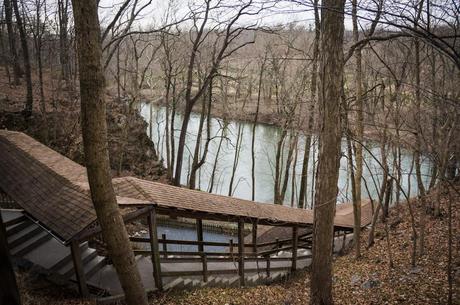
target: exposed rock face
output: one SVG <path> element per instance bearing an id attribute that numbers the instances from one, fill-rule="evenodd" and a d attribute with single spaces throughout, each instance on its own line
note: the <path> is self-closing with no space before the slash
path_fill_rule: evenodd
<path id="1" fill-rule="evenodd" d="M 128 102 L 107 98 L 107 117 L 109 150 L 111 166 L 114 176 L 127 175 L 132 175 L 153 180 L 164 179 L 165 170 L 157 155 L 154 144 L 147 135 L 147 124 L 136 109 L 129 107 Z M 55 150 L 84 166 L 83 147 L 81 133 L 79 105 L 78 101 L 71 103 L 67 101 L 60 101 L 56 111 L 47 112 L 46 117 L 40 113 L 34 112 L 32 117 L 26 122 L 21 112 L 0 111 L 0 128 L 25 132 Z"/>
<path id="2" fill-rule="evenodd" d="M 153 143 L 147 134 L 147 124 L 136 109 L 129 106 L 126 101 L 112 101 L 108 105 L 108 111 L 107 116 L 109 139 L 109 148 L 112 168 L 120 175 L 127 173 L 153 180 L 157 180 L 165 174 L 164 167 L 159 159 Z"/>

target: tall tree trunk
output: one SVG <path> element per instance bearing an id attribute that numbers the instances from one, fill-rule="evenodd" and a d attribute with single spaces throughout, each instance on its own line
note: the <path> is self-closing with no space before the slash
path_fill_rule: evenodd
<path id="1" fill-rule="evenodd" d="M 294 159 L 292 165 L 292 170 L 291 189 L 291 207 L 294 207 L 294 202 L 297 195 L 296 180 L 296 167 L 298 160 L 298 134 L 296 134 L 296 139 L 294 149 Z"/>
<path id="2" fill-rule="evenodd" d="M 199 126 L 198 128 L 197 137 L 195 141 L 195 146 L 193 154 L 192 164 L 191 167 L 188 181 L 188 185 L 190 189 L 195 189 L 196 185 L 196 178 L 197 172 L 199 168 L 197 166 L 198 164 L 202 141 L 203 128 L 206 117 L 206 97 L 205 94 L 202 98 L 201 104 L 202 104 L 200 116 Z"/>
<path id="3" fill-rule="evenodd" d="M 252 160 L 251 167 L 251 181 L 252 190 L 251 197 L 252 201 L 255 201 L 256 184 L 255 183 L 255 145 L 256 129 L 258 121 L 259 112 L 261 96 L 262 91 L 263 75 L 266 61 L 267 57 L 267 53 L 266 52 L 264 58 L 260 67 L 257 98 L 256 110 L 253 123 L 252 130 L 251 153 Z"/>
<path id="4" fill-rule="evenodd" d="M 359 238 L 361 229 L 361 185 L 363 169 L 363 149 L 362 145 L 363 141 L 364 125 L 362 87 L 362 59 L 361 50 L 359 47 L 355 52 L 356 67 L 355 68 L 355 91 L 357 108 L 356 123 L 356 137 L 360 144 L 355 145 L 355 160 L 356 172 L 353 172 L 354 174 L 352 185 L 354 198 L 353 196 L 354 231 L 355 252 L 356 258 L 360 258 L 360 242 Z M 353 30 L 353 37 L 354 43 L 357 43 L 359 39 L 359 35 L 357 9 L 357 0 L 353 0 L 352 4 Z M 354 171 L 353 168 L 350 169 Z"/>
<path id="5" fill-rule="evenodd" d="M 166 163 L 168 168 L 167 171 L 167 179 L 171 179 L 172 175 L 172 171 L 170 170 L 171 158 L 170 131 L 169 133 L 170 107 L 170 100 L 171 78 L 171 72 L 169 68 L 168 71 L 166 75 L 165 86 L 165 121 L 165 134 L 166 156 Z"/>
<path id="6" fill-rule="evenodd" d="M 11 0 L 4 0 L 5 14 L 5 20 L 7 25 L 8 39 L 12 66 L 13 66 L 14 85 L 20 85 L 20 78 L 23 73 L 21 68 L 19 62 L 16 46 L 16 42 L 12 19 L 13 11 L 12 7 Z"/>
<path id="7" fill-rule="evenodd" d="M 420 76 L 420 44 L 417 38 L 415 44 L 415 77 L 416 81 L 415 88 L 415 108 L 416 139 L 416 145 L 414 155 L 414 159 L 419 198 L 422 202 L 422 210 L 420 214 L 420 229 L 419 252 L 422 256 L 424 252 L 425 226 L 426 210 L 425 203 L 425 189 L 422 178 L 421 169 L 421 155 L 422 143 L 421 114 L 420 116 L 421 108 Z"/>
<path id="8" fill-rule="evenodd" d="M 33 105 L 33 95 L 32 80 L 30 59 L 28 47 L 27 38 L 26 32 L 23 24 L 21 15 L 19 9 L 17 0 L 12 0 L 12 4 L 16 19 L 16 21 L 20 35 L 20 39 L 21 43 L 24 63 L 26 83 L 26 89 L 27 93 L 25 109 L 24 110 L 24 114 L 26 118 L 30 117 L 32 115 Z"/>
<path id="9" fill-rule="evenodd" d="M 176 186 L 180 186 L 181 182 L 182 166 L 184 153 L 185 149 L 186 135 L 187 135 L 188 123 L 190 119 L 192 108 L 187 103 L 182 120 L 182 124 L 178 143 L 178 149 L 177 153 L 175 173 L 174 175 L 173 184 Z"/>
<path id="10" fill-rule="evenodd" d="M 176 111 L 176 78 L 174 77 L 172 85 L 172 103 L 170 125 L 170 151 L 171 155 L 170 158 L 170 162 L 168 165 L 168 170 L 170 178 L 171 180 L 173 177 L 174 168 L 175 160 L 175 128 L 174 130 Z"/>
<path id="11" fill-rule="evenodd" d="M 220 138 L 217 150 L 215 156 L 212 169 L 210 181 L 208 189 L 208 192 L 211 193 L 213 192 L 214 184 L 215 180 L 215 176 L 217 168 L 219 157 L 222 145 L 225 136 L 226 124 L 228 124 L 224 122 L 222 129 Z"/>
<path id="12" fill-rule="evenodd" d="M 308 129 L 305 140 L 305 144 L 301 177 L 299 195 L 299 202 L 298 207 L 304 209 L 307 190 L 308 168 L 309 161 L 313 127 L 313 123 L 315 106 L 316 102 L 317 84 L 317 74 L 318 56 L 320 37 L 320 23 L 318 7 L 318 0 L 314 0 L 315 28 L 315 35 L 313 47 L 312 71 L 310 88 L 311 94 L 311 99 L 310 103 L 308 125 Z"/>
<path id="13" fill-rule="evenodd" d="M 351 186 L 352 186 L 351 190 L 352 194 L 353 214 L 354 222 L 353 235 L 353 239 L 355 251 L 355 258 L 357 259 L 361 257 L 360 250 L 360 228 L 361 230 L 360 219 L 361 215 L 360 208 L 360 203 L 357 196 L 357 191 L 355 171 L 353 159 L 353 149 L 351 141 L 351 132 L 349 128 L 348 128 L 346 137 L 347 139 L 348 163 L 348 169 L 349 167 Z M 345 117 L 349 114 L 345 113 L 344 116 L 348 121 L 349 120 Z"/>
<path id="14" fill-rule="evenodd" d="M 7 239 L 6 229 L 4 225 L 1 213 L 0 214 L 0 272 L 2 279 L 0 282 L 0 304 L 11 305 L 20 305 L 21 303 L 20 296 L 17 284 L 15 275 L 11 261 Z"/>
<path id="15" fill-rule="evenodd" d="M 282 163 L 282 158 L 284 146 L 283 144 L 287 133 L 287 129 L 286 131 L 287 126 L 283 126 L 285 127 L 282 127 L 282 131 L 279 139 L 277 143 L 277 146 L 275 160 L 275 166 L 274 189 L 274 203 L 277 204 L 282 204 L 281 193 L 281 185 L 282 167 L 281 169 Z"/>
<path id="16" fill-rule="evenodd" d="M 108 151 L 105 94 L 105 80 L 101 63 L 102 55 L 100 36 L 100 28 L 97 10 L 97 0 L 80 1 L 72 0 L 77 40 L 79 64 L 82 125 L 82 130 L 85 159 L 93 204 L 101 227 L 104 240 L 107 245 L 107 249 L 116 269 L 121 285 L 124 291 L 127 304 L 132 305 L 147 305 L 147 299 L 127 233 L 116 199 L 111 180 L 109 156 Z"/>
<path id="17" fill-rule="evenodd" d="M 59 38 L 59 52 L 60 50 L 59 56 L 61 67 L 61 76 L 63 80 L 69 80 L 71 74 L 70 63 L 69 48 L 68 35 L 67 30 L 68 32 L 68 16 L 69 0 L 58 0 Z"/>
<path id="18" fill-rule="evenodd" d="M 239 161 L 239 157 L 241 149 L 243 136 L 244 134 L 244 125 L 240 123 L 239 124 L 238 131 L 237 135 L 236 144 L 233 163 L 231 176 L 229 185 L 228 196 L 232 196 L 234 191 L 233 185 L 235 176 Z"/>
<path id="19" fill-rule="evenodd" d="M 284 203 L 285 196 L 287 189 L 290 173 L 290 169 L 293 157 L 293 153 L 296 148 L 297 136 L 297 134 L 292 135 L 293 131 L 291 130 L 289 138 L 289 143 L 288 154 L 285 166 L 283 181 L 280 194 L 280 204 Z M 291 190 L 292 192 L 295 190 Z"/>
<path id="20" fill-rule="evenodd" d="M 321 40 L 320 63 L 320 88 L 319 93 L 320 117 L 321 129 L 320 127 L 319 160 L 315 192 L 315 200 L 313 234 L 311 285 L 311 305 L 333 304 L 332 295 L 332 260 L 333 222 L 337 197 L 337 186 L 339 173 L 341 136 L 340 107 L 343 79 L 343 67 L 344 63 L 343 52 L 344 17 L 344 0 L 323 0 L 321 14 Z"/>

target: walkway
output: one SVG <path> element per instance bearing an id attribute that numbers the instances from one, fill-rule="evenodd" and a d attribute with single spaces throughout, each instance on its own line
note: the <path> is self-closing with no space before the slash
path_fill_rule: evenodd
<path id="1" fill-rule="evenodd" d="M 309 250 L 311 246 L 311 227 L 313 220 L 313 211 L 255 202 L 162 184 L 130 177 L 112 179 L 117 198 L 126 223 L 144 217 L 149 225 L 150 238 L 132 238 L 133 242 L 143 242 L 148 244 L 147 250 L 135 250 L 138 264 L 146 288 L 152 290 L 157 288 L 188 287 L 195 285 L 244 285 L 276 280 L 310 263 Z M 8 195 L 24 211 L 2 211 L 7 225 L 10 249 L 15 257 L 22 257 L 40 266 L 47 272 L 65 281 L 70 280 L 78 283 L 81 294 L 88 294 L 88 288 L 92 293 L 117 294 L 121 292 L 113 267 L 93 249 L 88 247 L 88 239 L 104 245 L 91 200 L 85 168 L 23 133 L 0 130 L 0 191 Z M 197 241 L 164 240 L 156 236 L 156 214 L 197 219 Z M 239 239 L 245 243 L 216 243 L 204 241 L 202 221 L 214 220 L 238 223 Z M 340 204 L 337 208 L 334 224 L 337 232 L 349 232 L 353 227 L 353 212 L 351 204 Z M 193 253 L 166 251 L 159 248 L 168 244 L 182 244 L 197 245 L 198 251 Z M 367 202 L 362 205 L 361 225 L 366 226 L 371 222 L 371 205 Z M 228 250 L 217 254 L 204 251 L 204 246 L 224 246 Z M 261 238 L 267 231 L 266 225 L 274 229 L 280 238 Z M 243 232 L 249 228 L 252 233 L 245 239 Z"/>

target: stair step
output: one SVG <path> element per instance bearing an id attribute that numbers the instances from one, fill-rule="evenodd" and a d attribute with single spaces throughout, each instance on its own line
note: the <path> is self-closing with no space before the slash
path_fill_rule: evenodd
<path id="1" fill-rule="evenodd" d="M 173 280 L 173 281 L 165 285 L 164 288 L 166 290 L 178 289 L 182 287 L 183 285 L 183 278 L 180 277 Z"/>
<path id="2" fill-rule="evenodd" d="M 229 279 L 228 283 L 228 287 L 238 287 L 239 285 L 239 277 L 233 277 Z"/>
<path id="3" fill-rule="evenodd" d="M 17 247 L 31 239 L 37 235 L 43 232 L 44 232 L 43 229 L 38 226 L 31 226 L 27 228 L 18 233 L 11 236 L 10 237 L 8 243 L 10 250 L 14 251 L 13 249 Z"/>
<path id="4" fill-rule="evenodd" d="M 63 258 L 51 267 L 50 267 L 48 271 L 51 273 L 58 273 L 59 270 L 63 269 L 66 265 L 73 264 L 72 259 L 72 255 L 70 249 L 69 250 L 69 254 Z M 86 251 L 87 248 L 88 250 L 88 243 L 86 242 L 80 245 L 80 251 L 82 252 Z"/>
<path id="5" fill-rule="evenodd" d="M 193 283 L 192 286 L 193 288 L 198 287 L 200 286 L 201 282 L 201 280 L 196 279 L 191 283 Z"/>
<path id="6" fill-rule="evenodd" d="M 191 279 L 185 279 L 183 282 L 183 289 L 188 289 L 192 288 L 193 284 L 193 280 Z"/>
<path id="7" fill-rule="evenodd" d="M 81 252 L 82 261 L 82 265 L 85 266 L 85 263 L 86 264 L 97 256 L 97 251 L 91 248 L 87 247 L 84 251 Z M 70 262 L 57 271 L 61 274 L 66 278 L 70 278 L 75 272 L 72 257 L 70 261 Z"/>
<path id="8" fill-rule="evenodd" d="M 42 232 L 42 233 L 32 238 L 27 240 L 27 242 L 23 243 L 20 248 L 17 248 L 12 251 L 12 255 L 21 257 L 25 255 L 34 249 L 40 246 L 52 238 L 47 232 Z"/>
<path id="9" fill-rule="evenodd" d="M 33 222 L 27 219 L 26 219 L 23 221 L 18 223 L 11 226 L 7 228 L 7 237 L 10 237 L 22 231 L 33 224 Z"/>
<path id="10" fill-rule="evenodd" d="M 106 265 L 107 260 L 105 257 L 97 256 L 89 263 L 88 264 L 88 271 L 86 267 L 85 268 L 85 275 L 87 279 L 89 279 L 101 269 Z"/>
<path id="11" fill-rule="evenodd" d="M 10 220 L 4 222 L 5 229 L 6 228 L 7 228 L 14 225 L 27 220 L 29 219 L 24 215 L 21 215 L 21 216 L 14 218 Z"/>

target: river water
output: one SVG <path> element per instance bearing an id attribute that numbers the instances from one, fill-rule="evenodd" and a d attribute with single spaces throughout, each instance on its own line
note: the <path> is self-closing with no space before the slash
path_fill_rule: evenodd
<path id="1" fill-rule="evenodd" d="M 225 136 L 217 160 L 217 164 L 212 192 L 225 195 L 231 194 L 235 197 L 250 200 L 252 192 L 251 175 L 252 156 L 251 158 L 252 123 L 231 120 L 226 122 L 217 118 L 212 118 L 210 122 L 212 139 L 206 161 L 199 171 L 197 179 L 196 187 L 204 191 L 209 191 L 212 170 L 222 133 Z M 274 198 L 274 180 L 276 147 L 282 132 L 279 127 L 265 124 L 257 124 L 256 128 L 255 149 L 255 200 L 259 202 L 272 203 Z M 147 131 L 150 135 L 160 156 L 166 161 L 165 129 L 166 115 L 166 108 L 149 103 L 141 105 L 141 114 L 149 125 Z M 362 197 L 377 199 L 378 190 L 382 176 L 382 171 L 378 163 L 370 153 L 364 150 L 364 158 L 365 162 L 362 187 Z M 297 159 L 294 176 L 291 164 L 288 186 L 284 200 L 285 205 L 297 204 L 299 191 L 305 138 L 300 135 L 297 146 Z M 200 114 L 193 112 L 188 128 L 181 180 L 181 184 L 187 184 L 200 121 Z M 417 195 L 417 186 L 414 168 L 412 166 L 413 154 L 403 150 L 401 155 L 402 173 L 402 188 L 412 196 Z M 351 187 L 349 176 L 347 172 L 347 158 L 342 157 L 340 169 L 338 202 L 347 202 L 351 201 L 350 191 Z M 307 184 L 307 206 L 311 205 L 313 196 L 314 170 L 317 160 L 317 142 L 315 137 L 311 148 Z M 236 148 L 238 130 L 240 130 L 242 137 L 238 163 L 236 169 L 233 186 L 229 191 L 229 187 Z M 421 171 L 426 184 L 429 180 L 430 164 L 428 160 L 423 159 Z M 182 123 L 182 114 L 176 114 L 175 121 L 175 127 L 176 151 L 179 134 Z M 366 142 L 366 146 L 374 156 L 380 159 L 380 149 L 378 144 Z M 289 134 L 286 138 L 282 157 L 284 170 L 289 148 Z M 346 155 L 346 142 L 342 141 L 342 154 Z M 391 171 L 393 158 L 389 154 L 388 161 Z M 206 140 L 205 123 L 203 133 L 202 146 Z M 295 183 L 291 182 L 295 176 Z M 412 175 L 409 175 L 412 167 Z"/>

